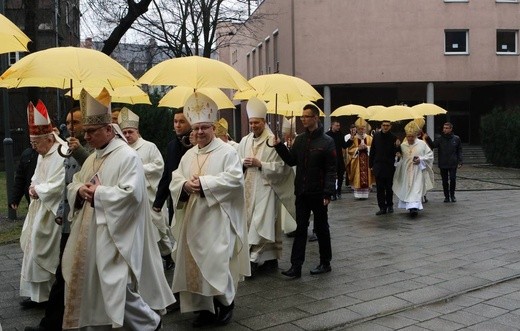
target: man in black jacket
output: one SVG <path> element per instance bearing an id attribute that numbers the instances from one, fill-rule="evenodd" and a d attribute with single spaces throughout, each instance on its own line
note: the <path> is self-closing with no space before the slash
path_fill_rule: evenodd
<path id="1" fill-rule="evenodd" d="M 440 169 L 444 194 L 445 197 L 444 202 L 456 202 L 455 192 L 456 186 L 456 175 L 457 169 L 463 165 L 461 139 L 453 133 L 453 124 L 447 121 L 443 126 L 443 133 L 433 141 L 429 138 L 427 134 L 424 134 L 424 138 L 429 145 L 433 148 L 438 148 L 438 165 Z"/>
<path id="2" fill-rule="evenodd" d="M 379 210 L 375 215 L 381 215 L 393 212 L 393 192 L 392 187 L 395 168 L 394 164 L 395 160 L 395 155 L 400 142 L 394 134 L 390 132 L 391 126 L 391 121 L 383 121 L 381 125 L 381 130 L 374 134 L 369 157 L 369 166 L 374 174 L 376 179 L 377 197 Z"/>
<path id="3" fill-rule="evenodd" d="M 167 153 L 163 173 L 157 188 L 156 196 L 152 208 L 155 213 L 160 213 L 167 199 L 168 201 L 169 221 L 170 225 L 173 217 L 173 207 L 171 199 L 169 186 L 172 178 L 172 172 L 177 169 L 181 159 L 187 150 L 193 146 L 190 141 L 189 137 L 191 132 L 191 126 L 181 110 L 174 113 L 174 128 L 176 137 L 167 144 Z M 170 255 L 163 256 L 164 262 L 164 266 L 166 270 L 173 268 L 174 263 Z"/>
<path id="4" fill-rule="evenodd" d="M 16 171 L 13 189 L 12 194 L 10 200 L 8 204 L 10 209 L 11 208 L 17 209 L 24 195 L 28 203 L 30 202 L 29 195 L 29 188 L 31 181 L 33 175 L 35 170 L 38 157 L 38 153 L 31 146 L 23 151 L 20 160 L 19 164 Z"/>
<path id="5" fill-rule="evenodd" d="M 339 121 L 333 120 L 331 124 L 331 129 L 325 133 L 333 139 L 335 144 L 337 159 L 336 169 L 337 171 L 337 176 L 336 191 L 334 195 L 332 195 L 331 200 L 341 199 L 341 189 L 343 182 L 345 171 L 345 166 L 343 158 L 343 149 L 348 148 L 352 144 L 352 140 L 345 141 L 344 136 L 340 130 L 341 127 Z"/>
<path id="6" fill-rule="evenodd" d="M 275 149 L 282 159 L 290 166 L 296 166 L 295 189 L 296 200 L 295 202 L 297 227 L 291 254 L 291 268 L 281 274 L 291 278 L 301 278 L 301 269 L 305 259 L 305 253 L 309 221 L 311 210 L 314 215 L 314 228 L 318 239 L 320 258 L 320 264 L 309 272 L 313 274 L 320 274 L 332 271 L 330 264 L 332 255 L 328 217 L 328 207 L 331 197 L 335 193 L 336 171 L 336 150 L 334 142 L 330 137 L 326 135 L 319 119 L 319 109 L 313 105 L 305 105 L 301 118 L 305 132 L 297 136 L 290 150 L 276 138 L 275 143 Z"/>

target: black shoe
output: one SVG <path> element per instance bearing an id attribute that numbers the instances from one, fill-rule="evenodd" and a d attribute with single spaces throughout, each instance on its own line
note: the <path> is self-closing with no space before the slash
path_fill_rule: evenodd
<path id="1" fill-rule="evenodd" d="M 310 269 L 310 274 L 313 275 L 321 274 L 331 272 L 331 267 L 330 265 L 320 264 L 315 268 L 311 270 Z"/>
<path id="2" fill-rule="evenodd" d="M 29 298 L 23 299 L 25 300 L 20 301 L 20 305 L 25 309 L 30 309 L 40 307 L 44 307 L 46 304 L 46 302 L 42 302 L 40 303 L 33 301 Z"/>
<path id="3" fill-rule="evenodd" d="M 253 276 L 254 272 L 255 274 L 258 269 L 258 263 L 254 262 L 250 262 L 250 268 L 252 277 Z"/>
<path id="4" fill-rule="evenodd" d="M 175 266 L 175 264 L 171 256 L 171 255 L 167 254 L 169 255 L 162 256 L 163 260 L 163 264 L 164 270 L 169 270 L 174 268 Z"/>
<path id="5" fill-rule="evenodd" d="M 278 267 L 278 260 L 276 259 L 271 259 L 273 260 L 268 260 L 264 262 L 264 263 L 261 267 L 264 269 L 277 269 Z"/>
<path id="6" fill-rule="evenodd" d="M 451 202 L 455 202 L 458 200 L 454 197 L 456 196 L 451 196 Z"/>
<path id="7" fill-rule="evenodd" d="M 389 213 L 393 213 L 394 211 L 393 207 L 388 207 L 387 212 Z"/>
<path id="8" fill-rule="evenodd" d="M 332 195 L 330 199 L 332 201 L 336 201 L 337 199 L 336 195 Z"/>
<path id="9" fill-rule="evenodd" d="M 450 200 L 447 196 L 444 200 L 445 204 L 446 203 L 450 202 Z"/>
<path id="10" fill-rule="evenodd" d="M 217 319 L 217 315 L 210 312 L 211 311 L 204 310 L 200 311 L 198 316 L 192 323 L 193 328 L 197 328 L 210 325 L 216 322 Z"/>
<path id="11" fill-rule="evenodd" d="M 290 232 L 286 234 L 288 236 L 286 237 L 293 238 L 296 236 L 296 230 L 291 232 Z"/>
<path id="12" fill-rule="evenodd" d="M 384 209 L 381 209 L 377 212 L 376 213 L 377 216 L 382 215 L 387 213 L 388 212 Z"/>
<path id="13" fill-rule="evenodd" d="M 341 199 L 342 197 L 341 193 L 338 193 L 337 195 L 337 199 Z"/>
<path id="14" fill-rule="evenodd" d="M 319 240 L 318 239 L 315 233 L 312 233 L 309 237 L 308 241 L 310 242 L 314 242 Z"/>
<path id="15" fill-rule="evenodd" d="M 229 306 L 225 306 L 221 304 L 219 304 L 218 314 L 217 321 L 216 321 L 218 325 L 225 325 L 229 324 L 233 316 L 234 302 L 232 302 Z"/>
<path id="16" fill-rule="evenodd" d="M 426 203 L 428 202 L 428 200 L 426 196 L 423 196 L 423 201 L 421 202 Z"/>
<path id="17" fill-rule="evenodd" d="M 291 266 L 291 268 L 285 271 L 282 271 L 281 274 L 288 277 L 293 278 L 300 278 L 301 276 L 301 268 L 296 268 L 298 267 Z"/>
<path id="18" fill-rule="evenodd" d="M 415 218 L 418 214 L 418 210 L 417 208 L 414 208 L 410 209 L 410 214 L 412 218 Z"/>
<path id="19" fill-rule="evenodd" d="M 29 326 L 24 328 L 24 331 L 45 331 L 47 330 L 43 327 L 39 325 L 35 327 L 33 327 Z"/>

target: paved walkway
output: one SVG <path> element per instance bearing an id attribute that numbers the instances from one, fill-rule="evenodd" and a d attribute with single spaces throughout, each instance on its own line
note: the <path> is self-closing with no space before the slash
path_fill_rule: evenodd
<path id="1" fill-rule="evenodd" d="M 330 218 L 333 250 L 332 273 L 312 277 L 308 271 L 319 262 L 317 243 L 308 243 L 302 279 L 288 280 L 276 270 L 266 270 L 240 284 L 233 321 L 226 329 L 233 330 L 457 330 L 520 330 L 520 223 L 518 219 L 520 199 L 520 170 L 465 166 L 459 172 L 457 203 L 443 203 L 443 195 L 438 189 L 428 193 L 429 201 L 416 219 L 411 219 L 405 211 L 398 210 L 393 214 L 375 216 L 377 205 L 374 192 L 366 201 L 355 200 L 350 193 L 343 193 L 343 199 L 333 202 L 330 208 Z M 5 330 L 23 330 L 24 325 L 36 325 L 43 314 L 43 309 L 23 310 L 18 305 L 19 274 L 22 254 L 17 244 L 0 246 L 0 322 Z M 177 311 L 164 316 L 164 330 L 190 330 L 194 314 L 181 314 Z M 288 268 L 291 240 L 286 237 L 280 269 Z M 442 187 L 437 180 L 436 187 Z"/>

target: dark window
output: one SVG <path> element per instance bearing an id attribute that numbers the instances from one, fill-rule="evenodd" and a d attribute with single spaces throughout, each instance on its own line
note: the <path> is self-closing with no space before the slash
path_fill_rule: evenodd
<path id="1" fill-rule="evenodd" d="M 497 53 L 517 53 L 517 31 L 513 31 L 509 30 L 511 31 L 497 31 L 497 44 L 496 49 Z"/>
<path id="2" fill-rule="evenodd" d="M 446 30 L 445 33 L 445 53 L 468 53 L 468 45 L 467 47 L 468 39 L 468 31 L 464 30 L 456 30 L 458 31 L 450 30 Z"/>

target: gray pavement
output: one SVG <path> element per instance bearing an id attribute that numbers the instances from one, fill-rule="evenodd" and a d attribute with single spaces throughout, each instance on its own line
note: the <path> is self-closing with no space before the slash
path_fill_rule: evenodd
<path id="1" fill-rule="evenodd" d="M 240 283 L 236 300 L 236 308 L 232 323 L 224 328 L 231 330 L 490 330 L 520 330 L 520 227 L 519 214 L 520 192 L 520 170 L 481 166 L 464 166 L 459 172 L 457 203 L 443 203 L 440 181 L 436 180 L 436 189 L 428 194 L 429 201 L 416 219 L 411 219 L 405 211 L 398 210 L 393 214 L 375 216 L 377 205 L 374 192 L 364 201 L 355 200 L 351 193 L 344 192 L 342 199 L 331 203 L 329 211 L 333 251 L 332 273 L 312 277 L 309 272 L 319 261 L 317 243 L 308 243 L 302 279 L 288 280 L 276 270 L 260 270 L 256 276 Z M 43 309 L 22 310 L 18 304 L 19 275 L 22 255 L 18 244 L 0 245 L 0 322 L 4 330 L 22 330 L 25 325 L 36 325 L 43 314 Z M 174 310 L 164 317 L 164 330 L 190 330 L 194 314 L 182 314 Z M 292 240 L 285 237 L 283 258 L 280 262 L 279 269 L 288 268 Z"/>

